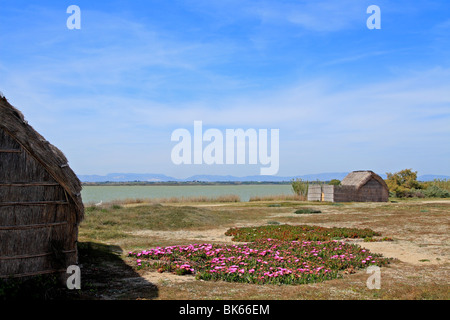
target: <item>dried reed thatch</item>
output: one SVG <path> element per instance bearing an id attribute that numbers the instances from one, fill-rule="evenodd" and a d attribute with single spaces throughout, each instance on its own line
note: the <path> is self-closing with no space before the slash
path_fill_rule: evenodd
<path id="1" fill-rule="evenodd" d="M 67 160 L 63 153 L 47 141 L 26 122 L 22 113 L 11 105 L 4 97 L 0 97 L 0 277 L 19 277 L 66 271 L 67 266 L 77 263 L 77 249 L 78 227 L 84 216 L 84 208 L 81 197 L 81 183 L 75 174 L 70 168 Z"/>
<path id="2" fill-rule="evenodd" d="M 387 189 L 389 189 L 388 188 L 384 180 L 378 175 L 372 171 L 368 170 L 361 170 L 359 171 L 354 171 L 350 173 L 341 181 L 341 185 L 350 185 L 356 187 L 358 190 L 362 187 L 372 179 L 376 180 L 379 184 Z"/>
<path id="3" fill-rule="evenodd" d="M 354 171 L 350 173 L 342 180 L 341 185 L 342 187 L 351 186 L 355 188 L 355 192 L 353 195 L 353 201 L 362 201 L 383 202 L 387 202 L 389 195 L 389 189 L 387 185 L 383 179 L 378 175 L 372 171 L 368 170 L 362 171 Z"/>

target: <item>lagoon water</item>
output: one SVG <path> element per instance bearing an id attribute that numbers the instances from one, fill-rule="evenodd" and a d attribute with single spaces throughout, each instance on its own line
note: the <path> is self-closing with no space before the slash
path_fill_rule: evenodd
<path id="1" fill-rule="evenodd" d="M 83 202 L 86 204 L 95 203 L 102 201 L 107 202 L 115 200 L 134 199 L 144 199 L 167 198 L 197 197 L 201 196 L 208 197 L 213 197 L 231 195 L 236 195 L 240 197 L 242 201 L 249 201 L 250 197 L 258 196 L 279 195 L 292 195 L 293 193 L 290 183 L 285 185 L 184 185 L 166 186 L 168 185 L 159 186 L 150 185 L 144 186 L 83 186 L 82 193 Z"/>

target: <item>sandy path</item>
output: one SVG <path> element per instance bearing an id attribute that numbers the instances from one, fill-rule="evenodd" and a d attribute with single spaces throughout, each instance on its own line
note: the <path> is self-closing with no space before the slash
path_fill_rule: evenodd
<path id="1" fill-rule="evenodd" d="M 422 247 L 416 244 L 406 241 L 396 240 L 392 242 L 388 241 L 378 242 L 361 242 L 359 245 L 368 249 L 372 252 L 383 254 L 383 256 L 388 257 L 395 258 L 401 261 L 415 265 L 420 265 L 429 264 L 438 265 L 445 264 L 449 262 L 448 256 L 441 254 L 435 254 L 426 247 Z"/>
<path id="2" fill-rule="evenodd" d="M 180 240 L 184 245 L 188 242 L 187 240 L 191 241 L 193 240 L 197 243 L 206 243 L 213 242 L 228 243 L 232 243 L 231 237 L 224 235 L 228 228 L 218 228 L 220 229 L 198 230 L 194 230 L 190 231 L 186 230 L 168 231 L 161 231 L 143 230 L 137 231 L 130 233 L 136 236 L 149 237 L 154 237 L 167 240 Z"/>

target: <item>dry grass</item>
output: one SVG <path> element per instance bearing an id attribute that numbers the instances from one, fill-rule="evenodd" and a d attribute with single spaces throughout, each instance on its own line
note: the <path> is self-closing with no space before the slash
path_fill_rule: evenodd
<path id="1" fill-rule="evenodd" d="M 102 203 L 101 207 L 110 207 L 116 205 L 123 206 L 127 205 L 144 204 L 173 204 L 200 203 L 225 203 L 240 202 L 241 200 L 238 195 L 221 195 L 223 196 L 211 197 L 202 196 L 180 197 L 156 198 L 129 198 Z M 94 206 L 94 203 L 90 203 L 86 206 Z"/>
<path id="2" fill-rule="evenodd" d="M 251 202 L 260 201 L 302 201 L 306 200 L 306 197 L 301 195 L 269 195 L 265 196 L 256 196 L 250 197 L 249 201 Z"/>

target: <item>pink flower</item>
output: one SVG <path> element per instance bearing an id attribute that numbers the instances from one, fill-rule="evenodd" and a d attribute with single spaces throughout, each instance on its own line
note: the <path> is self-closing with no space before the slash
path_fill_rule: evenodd
<path id="1" fill-rule="evenodd" d="M 237 271 L 239 269 L 235 268 L 230 268 L 232 267 L 228 268 L 228 273 L 233 273 Z"/>

